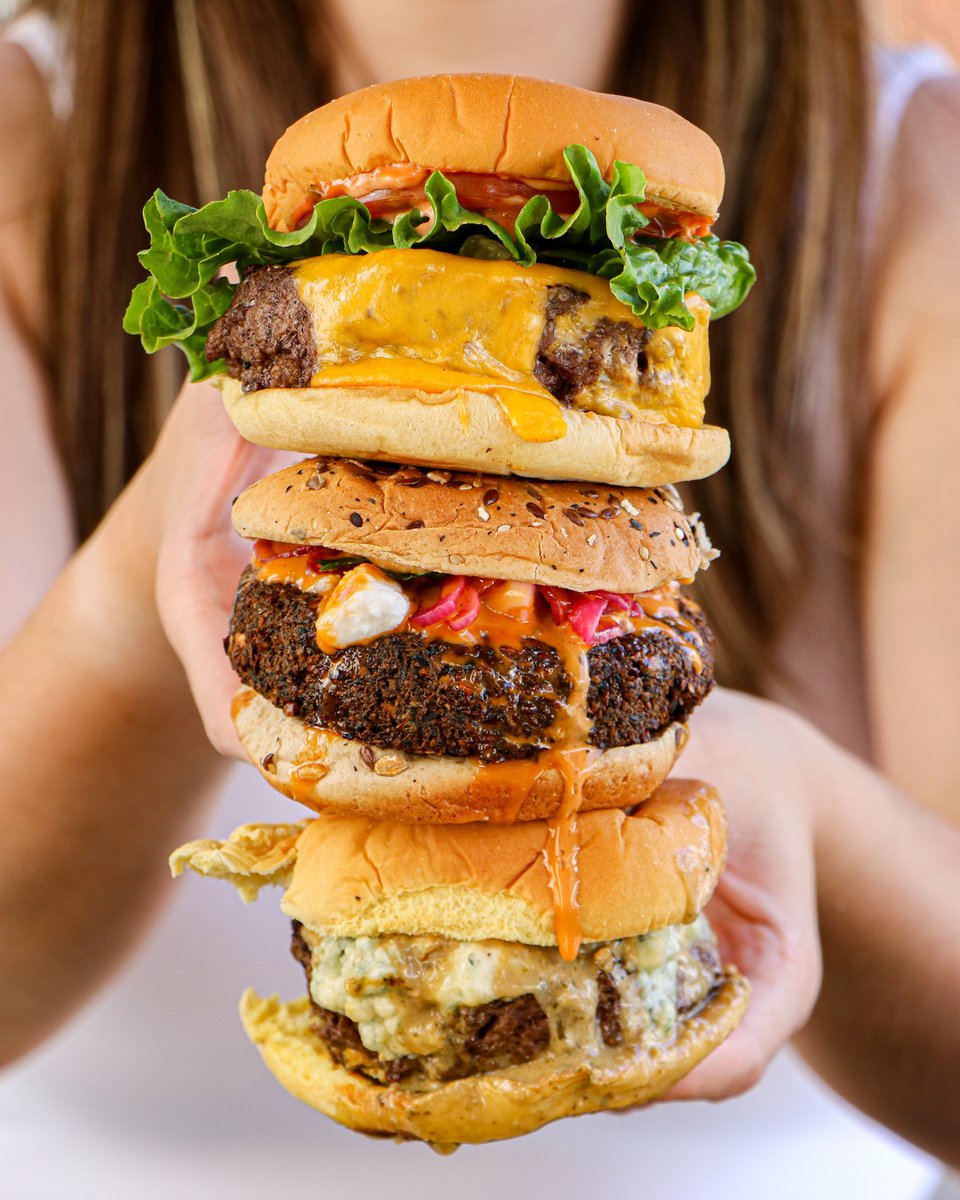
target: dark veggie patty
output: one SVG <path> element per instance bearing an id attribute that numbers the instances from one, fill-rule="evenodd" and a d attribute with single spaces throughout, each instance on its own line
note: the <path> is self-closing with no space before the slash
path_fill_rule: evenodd
<path id="1" fill-rule="evenodd" d="M 392 634 L 327 655 L 317 646 L 315 628 L 318 597 L 290 585 L 258 582 L 251 567 L 241 577 L 225 648 L 240 679 L 279 708 L 307 723 L 374 747 L 428 755 L 473 756 L 487 762 L 532 758 L 550 745 L 549 731 L 572 688 L 554 648 L 530 639 L 518 649 L 490 645 L 460 646 L 411 632 Z M 703 670 L 698 672 L 679 630 L 675 637 L 659 628 L 622 636 L 588 651 L 591 680 L 587 712 L 593 723 L 590 743 L 602 749 L 654 741 L 672 722 L 685 720 L 713 685 L 713 638 L 699 607 L 682 597 L 679 611 L 699 630 Z"/>

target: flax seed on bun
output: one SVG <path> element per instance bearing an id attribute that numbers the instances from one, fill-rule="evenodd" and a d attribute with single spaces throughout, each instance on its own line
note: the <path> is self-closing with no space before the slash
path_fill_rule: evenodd
<path id="1" fill-rule="evenodd" d="M 566 145 L 579 142 L 592 151 L 605 178 L 610 179 L 617 159 L 640 165 L 647 177 L 647 200 L 710 217 L 717 212 L 723 195 L 724 173 L 720 152 L 708 135 L 668 109 L 643 100 L 597 93 L 554 82 L 500 74 L 452 74 L 380 83 L 339 98 L 298 120 L 277 142 L 267 161 L 263 199 L 271 225 L 282 230 L 293 230 L 306 202 L 326 184 L 389 166 L 410 164 L 452 172 L 492 174 L 519 180 L 569 182 L 561 154 Z"/>
<path id="2" fill-rule="evenodd" d="M 243 748 L 264 779 L 278 791 L 318 811 L 328 810 L 392 821 L 443 823 L 545 819 L 555 814 L 563 798 L 563 779 L 556 767 L 547 767 L 533 779 L 524 778 L 522 764 L 508 763 L 483 768 L 476 758 L 417 755 L 398 750 L 375 749 L 327 731 L 315 731 L 298 718 L 288 715 L 251 689 L 241 688 L 234 699 L 234 723 Z M 642 801 L 666 779 L 686 739 L 685 725 L 671 724 L 652 741 L 604 750 L 584 780 L 582 810 L 619 808 Z"/>
<path id="3" fill-rule="evenodd" d="M 673 489 L 637 489 L 540 481 L 331 459 L 313 459 L 266 477 L 245 490 L 233 506 L 233 523 L 243 537 L 323 546 L 367 558 L 382 568 L 402 572 L 434 571 L 552 585 L 580 591 L 644 592 L 671 580 L 690 580 L 714 555 L 698 517 L 685 516 Z"/>
<path id="4" fill-rule="evenodd" d="M 306 453 L 354 456 L 415 463 L 430 463 L 442 468 L 607 483 L 617 486 L 653 486 L 705 478 L 720 469 L 730 457 L 730 440 L 727 430 L 710 424 L 695 428 L 668 423 L 601 415 L 569 408 L 559 410 L 566 427 L 565 437 L 554 441 L 526 441 L 516 436 L 498 401 L 488 393 L 461 388 L 428 393 L 402 387 L 321 386 L 265 389 L 244 394 L 239 381 L 225 377 L 219 384 L 229 416 L 242 436 L 258 445 Z"/>

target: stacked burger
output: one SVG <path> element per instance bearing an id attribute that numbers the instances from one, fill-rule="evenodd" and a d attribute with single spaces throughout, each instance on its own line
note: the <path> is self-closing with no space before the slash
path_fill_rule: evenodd
<path id="1" fill-rule="evenodd" d="M 297 825 L 244 825 L 223 842 L 193 842 L 174 853 L 171 866 L 231 880 L 248 900 L 266 883 L 281 885 L 309 995 L 290 1003 L 244 995 L 242 1022 L 274 1074 L 295 1095 L 356 1130 L 451 1145 L 515 1136 L 564 1115 L 641 1103 L 663 1093 L 733 1030 L 747 1005 L 748 983 L 720 959 L 704 910 L 725 861 L 723 804 L 709 785 L 667 778 L 686 737 L 685 720 L 712 687 L 712 636 L 701 611 L 680 589 L 715 557 L 698 515 L 686 515 L 673 484 L 714 472 L 729 454 L 726 432 L 703 424 L 708 379 L 707 324 L 739 304 L 754 278 L 745 251 L 708 233 L 723 191 L 720 155 L 707 136 L 659 106 L 511 76 L 459 75 L 378 84 L 312 112 L 284 134 L 269 158 L 263 199 L 241 191 L 195 212 L 157 193 L 146 211 L 153 244 L 141 257 L 152 276 L 136 290 L 125 323 L 150 349 L 179 342 L 198 377 L 218 375 L 235 425 L 251 441 L 312 456 L 253 485 L 234 502 L 234 526 L 252 545 L 225 645 L 240 682 L 233 717 L 246 752 L 268 782 L 317 814 Z M 220 279 L 220 267 L 236 262 L 240 283 Z"/>

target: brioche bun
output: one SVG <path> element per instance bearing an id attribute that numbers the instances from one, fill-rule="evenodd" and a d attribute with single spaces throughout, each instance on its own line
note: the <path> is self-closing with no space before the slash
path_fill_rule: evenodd
<path id="1" fill-rule="evenodd" d="M 730 452 L 729 433 L 718 426 L 687 427 L 667 423 L 600 415 L 571 408 L 561 409 L 567 432 L 563 439 L 531 443 L 516 436 L 499 402 L 491 394 L 459 388 L 437 393 L 398 387 L 335 387 L 269 388 L 244 394 L 239 381 L 224 377 L 219 381 L 228 414 L 242 437 L 258 445 L 304 453 L 358 456 L 371 459 L 431 464 L 448 469 L 592 482 L 626 487 L 651 486 L 700 479 L 715 473 L 727 462 Z"/>
<path id="2" fill-rule="evenodd" d="M 289 716 L 249 687 L 239 689 L 233 703 L 234 723 L 243 748 L 264 779 L 279 791 L 317 811 L 332 810 L 383 820 L 450 824 L 478 821 L 529 821 L 554 816 L 564 795 L 560 772 L 551 766 L 533 780 L 523 774 L 524 764 L 481 765 L 475 758 L 417 755 L 398 750 L 373 749 L 329 731 L 314 730 L 298 718 Z M 583 810 L 622 807 L 644 799 L 665 780 L 686 738 L 685 725 L 672 724 L 654 741 L 602 751 L 584 781 Z"/>
<path id="3" fill-rule="evenodd" d="M 543 854 L 549 831 L 545 820 L 510 824 L 410 825 L 326 812 L 306 824 L 296 843 L 296 862 L 282 905 L 285 914 L 325 936 L 435 935 L 474 942 L 490 939 L 545 946 L 556 945 L 554 902 Z M 644 802 L 627 810 L 611 809 L 581 813 L 578 818 L 579 922 L 585 942 L 613 941 L 692 921 L 709 901 L 725 860 L 726 826 L 723 804 L 713 788 L 693 780 L 669 780 Z"/>
<path id="4" fill-rule="evenodd" d="M 249 902 L 267 885 L 286 887 L 282 911 L 321 936 L 356 937 L 394 934 L 438 936 L 470 941 L 493 939 L 539 946 L 556 946 L 554 903 L 542 854 L 549 830 L 544 820 L 510 824 L 412 825 L 326 811 L 317 817 L 292 825 L 241 825 L 223 842 L 205 838 L 182 846 L 170 855 L 171 872 L 178 876 L 186 867 L 201 875 L 229 880 Z M 631 808 L 588 812 L 578 815 L 579 919 L 585 942 L 613 941 L 692 921 L 709 901 L 725 860 L 726 826 L 723 804 L 714 789 L 698 781 L 670 779 L 644 802 Z"/>
<path id="5" fill-rule="evenodd" d="M 267 160 L 263 199 L 271 226 L 289 232 L 319 184 L 345 179 L 389 165 L 410 164 L 452 172 L 491 174 L 520 179 L 569 182 L 562 155 L 567 144 L 582 143 L 594 154 L 604 178 L 610 180 L 617 159 L 641 166 L 647 178 L 646 198 L 667 207 L 712 217 L 720 206 L 725 180 L 720 152 L 708 135 L 665 107 L 632 98 L 601 94 L 554 82 L 502 74 L 450 74 L 380 83 L 341 97 L 301 118 L 282 135 Z"/>
<path id="6" fill-rule="evenodd" d="M 528 482 L 516 478 L 465 474 L 410 467 L 386 467 L 342 459 L 312 459 L 284 469 L 255 482 L 235 500 L 232 517 L 235 528 L 245 538 L 320 545 L 367 558 L 384 569 L 405 572 L 435 571 L 550 585 L 581 591 L 645 592 L 672 580 L 689 580 L 714 555 L 698 518 L 684 515 L 675 493 L 650 490 L 594 487 L 587 484 Z"/>
<path id="7" fill-rule="evenodd" d="M 681 1019 L 675 1039 L 646 1049 L 633 1043 L 589 1057 L 541 1056 L 529 1063 L 414 1090 L 399 1084 L 381 1085 L 334 1063 L 324 1042 L 310 1030 L 315 1018 L 307 997 L 288 1003 L 262 998 L 249 989 L 241 998 L 240 1013 L 245 1031 L 280 1084 L 293 1096 L 343 1125 L 360 1132 L 402 1140 L 422 1140 L 447 1151 L 462 1143 L 480 1143 L 523 1135 L 559 1118 L 648 1103 L 666 1092 L 731 1034 L 747 1009 L 750 985 L 733 967 L 727 967 L 719 987 L 698 1012 Z"/>

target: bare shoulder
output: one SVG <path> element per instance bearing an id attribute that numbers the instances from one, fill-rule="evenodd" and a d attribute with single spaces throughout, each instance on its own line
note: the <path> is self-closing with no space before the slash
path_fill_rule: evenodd
<path id="1" fill-rule="evenodd" d="M 0 40 L 0 200 L 4 222 L 20 208 L 31 194 L 35 194 L 39 170 L 51 154 L 55 132 L 54 119 L 46 84 L 37 66 L 23 48 L 15 43 Z"/>
<path id="2" fill-rule="evenodd" d="M 19 45 L 0 41 L 0 287 L 5 303 L 23 329 L 35 337 L 40 336 L 44 284 L 43 251 L 45 226 L 54 172 L 56 128 L 46 85 L 34 62 Z"/>
<path id="3" fill-rule="evenodd" d="M 927 210 L 941 209 L 960 214 L 960 73 L 929 79 L 918 88 L 906 110 L 897 149 L 899 160 L 895 174 L 901 179 L 907 194 Z"/>
<path id="4" fill-rule="evenodd" d="M 890 218 L 880 247 L 883 259 L 873 294 L 874 313 L 872 355 L 876 409 L 869 448 L 869 487 L 866 498 L 867 543 L 863 566 L 864 627 L 875 754 L 886 774 L 909 794 L 954 820 L 960 816 L 956 781 L 960 774 L 960 693 L 942 684 L 960 674 L 960 642 L 939 638 L 914 638 L 907 654 L 890 654 L 890 631 L 902 628 L 904 615 L 927 611 L 932 597 L 953 597 L 960 589 L 960 373 L 960 289 L 957 278 L 957 231 L 960 224 L 960 78 L 931 81 L 919 89 L 906 112 L 890 178 Z M 923 719 L 912 723 L 908 739 L 903 736 L 904 711 L 923 711 Z"/>
<path id="5" fill-rule="evenodd" d="M 0 511 L 30 513 L 32 535 L 27 545 L 15 522 L 0 530 L 0 644 L 15 631 L 36 604 L 69 553 L 72 545 L 71 511 L 63 471 L 55 449 L 50 420 L 49 383 L 44 369 L 49 303 L 46 289 L 45 240 L 50 190 L 56 180 L 55 127 L 45 82 L 30 57 L 17 45 L 0 41 L 0 361 L 3 365 L 3 386 L 0 391 Z"/>
<path id="6" fill-rule="evenodd" d="M 928 80 L 918 88 L 907 107 L 893 157 L 884 204 L 886 218 L 881 229 L 876 285 L 873 296 L 871 364 L 876 397 L 881 404 L 896 400 L 907 364 L 915 357 L 921 343 L 934 342 L 935 357 L 941 360 L 941 372 L 955 381 L 960 372 L 960 355 L 955 334 L 960 324 L 960 289 L 957 278 L 957 239 L 960 228 L 960 73 Z M 926 403 L 935 408 L 956 403 L 944 377 L 944 387 L 927 392 Z"/>

